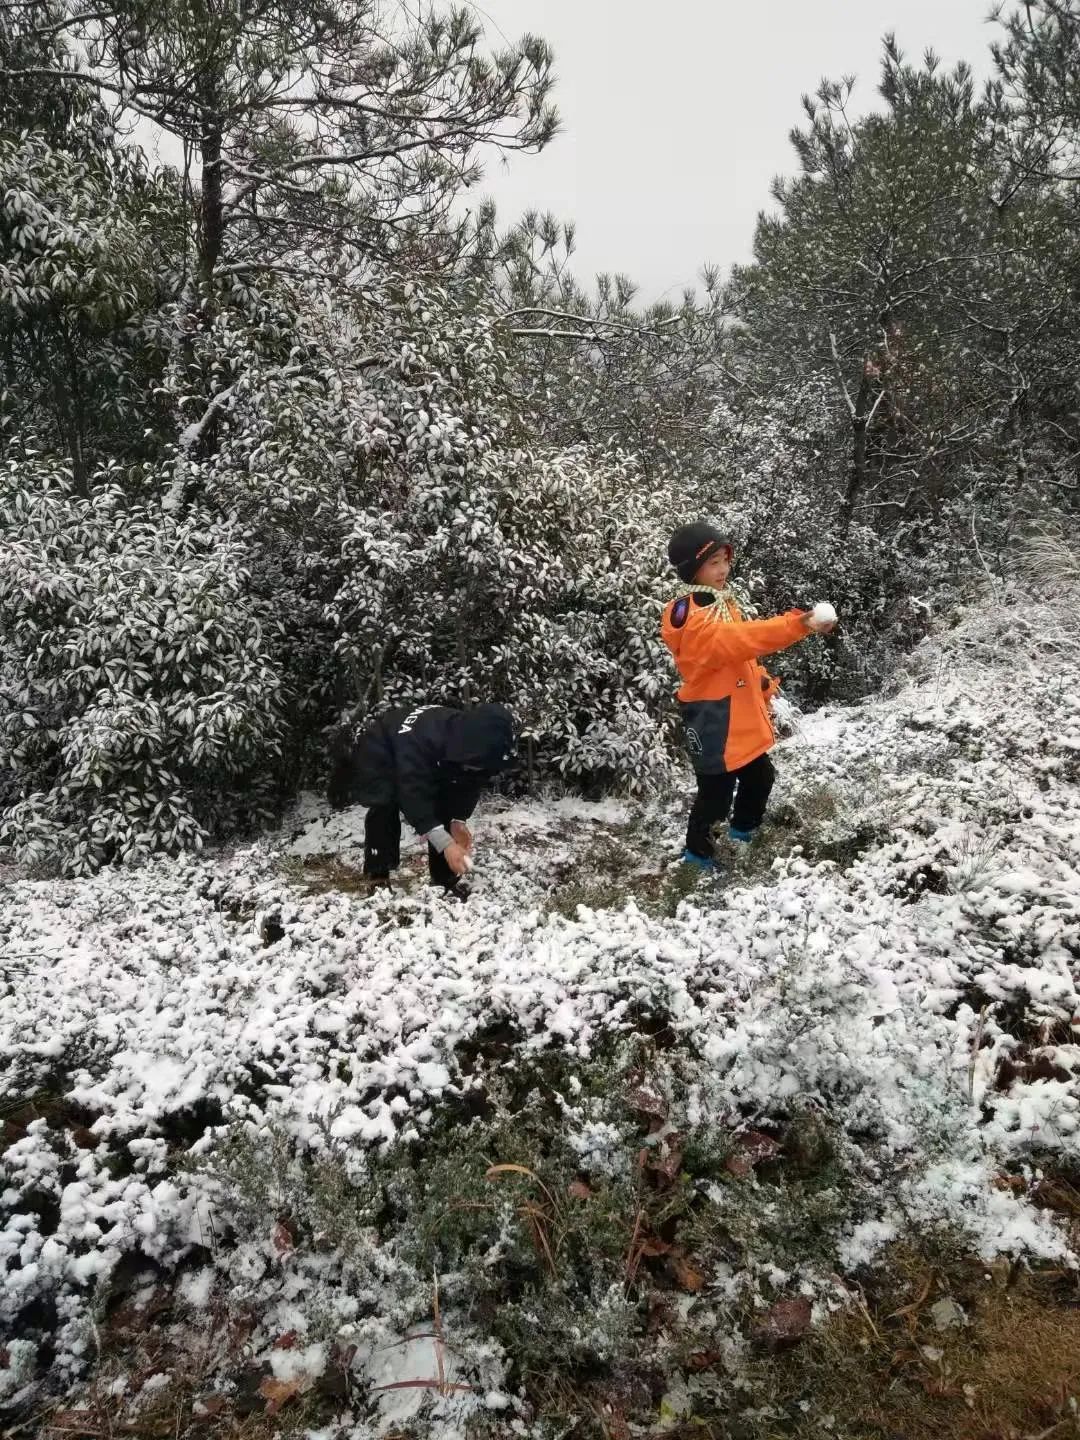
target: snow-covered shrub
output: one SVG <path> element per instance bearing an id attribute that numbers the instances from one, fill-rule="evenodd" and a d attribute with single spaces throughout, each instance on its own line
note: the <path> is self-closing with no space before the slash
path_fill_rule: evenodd
<path id="1" fill-rule="evenodd" d="M 281 745 L 281 676 L 273 657 L 273 622 L 248 597 L 244 547 L 225 522 L 197 509 L 180 518 L 126 501 L 118 470 L 98 474 L 88 497 L 76 495 L 64 470 L 43 459 L 9 463 L 0 480 L 0 763 L 4 768 L 0 838 L 25 861 L 56 860 L 69 874 L 90 871 L 104 863 L 199 847 L 210 833 L 268 811 L 274 787 L 272 769 Z"/>
<path id="2" fill-rule="evenodd" d="M 571 1385 L 598 1375 L 609 1385 L 633 1385 L 640 1370 L 654 1284 L 692 1293 L 717 1274 L 711 1299 L 650 1349 L 650 1364 L 665 1375 L 678 1371 L 682 1355 L 722 1328 L 740 1345 L 740 1327 L 778 1283 L 827 1294 L 820 1259 L 831 1262 L 845 1231 L 865 1209 L 864 1159 L 816 1117 L 798 1109 L 782 1132 L 794 1155 L 781 1161 L 782 1143 L 758 1131 L 745 1138 L 708 1062 L 682 1051 L 674 1063 L 652 1057 L 646 1043 L 605 1038 L 587 1060 L 561 1052 L 501 1059 L 490 1068 L 480 1047 L 474 1081 L 484 1114 L 469 1118 L 458 1101 L 434 1107 L 421 1134 L 383 1150 L 330 1147 L 323 1132 L 318 1153 L 299 1154 L 292 1138 L 265 1124 L 236 1125 L 186 1166 L 223 1242 L 216 1259 L 225 1272 L 228 1300 L 266 1318 L 253 1339 L 257 1350 L 298 1321 L 297 1346 L 350 1344 L 358 1385 L 370 1376 L 371 1357 L 399 1347 L 401 1335 L 430 1329 L 433 1274 L 451 1363 L 469 1390 L 488 1388 L 495 1370 L 502 1390 L 537 1401 L 550 1374 Z M 778 1162 L 754 1184 L 746 1154 Z M 318 1274 L 309 1259 L 313 1239 L 320 1251 Z M 434 1363 L 415 1377 L 423 1383 L 437 1372 Z M 740 1257 L 739 1273 L 727 1262 L 734 1246 Z"/>
<path id="3" fill-rule="evenodd" d="M 669 485 L 645 485 L 635 461 L 616 452 L 532 448 L 516 408 L 496 316 L 475 289 L 385 283 L 375 304 L 330 312 L 308 285 L 288 283 L 221 315 L 192 344 L 203 388 L 192 395 L 189 372 L 178 364 L 166 380 L 183 419 L 165 505 L 177 514 L 196 501 L 234 516 L 246 549 L 251 588 L 279 617 L 291 699 L 290 732 L 300 766 L 311 764 L 321 727 L 343 710 L 354 725 L 382 706 L 419 700 L 459 702 L 490 698 L 508 703 L 521 719 L 534 776 L 547 772 L 590 785 L 645 783 L 670 763 L 658 724 L 675 679 L 657 633 L 660 606 L 671 590 L 664 554 L 673 508 Z"/>
<path id="4" fill-rule="evenodd" d="M 1023 608 L 1024 625 L 1034 625 L 1041 646 L 1049 655 L 1055 651 L 1064 659 L 1074 661 L 1080 652 L 1080 621 L 1077 608 L 1080 601 L 1080 565 L 1075 534 L 1060 521 L 1055 525 L 1048 515 L 1041 526 L 1028 534 L 1017 546 L 1015 552 L 1015 570 L 1031 596 Z"/>
<path id="5" fill-rule="evenodd" d="M 789 830 L 765 870 L 699 883 L 676 908 L 645 903 L 679 846 L 679 816 L 570 802 L 492 807 L 481 821 L 475 896 L 453 913 L 405 870 L 401 887 L 359 904 L 354 890 L 313 885 L 315 870 L 282 871 L 283 854 L 326 858 L 360 837 L 308 810 L 303 837 L 222 857 L 185 855 L 126 874 L 10 886 L 0 1010 L 0 1108 L 53 1087 L 74 1108 L 70 1142 L 20 1116 L 26 1134 L 0 1158 L 1 1253 L 10 1255 L 0 1332 L 15 1386 L 29 1372 L 9 1338 L 27 1339 L 56 1349 L 62 1385 L 93 1355 L 88 1322 L 121 1255 L 174 1262 L 182 1245 L 214 1245 L 189 1257 L 220 1304 L 245 1308 L 245 1369 L 338 1343 L 351 1355 L 359 1402 L 406 1376 L 373 1369 L 430 1326 L 435 1270 L 442 1318 L 462 1383 L 504 1391 L 518 1361 L 636 1373 L 643 1351 L 674 1375 L 683 1362 L 646 1328 L 647 1290 L 669 1304 L 689 1265 L 680 1330 L 697 1351 L 721 1333 L 740 1346 L 765 1305 L 792 1291 L 830 1306 L 844 1297 L 833 1276 L 880 1263 L 882 1246 L 948 1228 L 965 1253 L 1072 1261 L 1043 1182 L 1080 1158 L 1076 1065 L 1079 936 L 1077 787 L 1067 781 L 1080 746 L 1077 663 L 1043 644 L 1018 592 L 1005 608 L 984 605 L 919 647 L 904 690 L 804 717 L 781 756 L 777 809 L 791 803 L 842 842 L 857 818 L 884 820 L 851 863 L 816 865 L 822 847 Z M 958 855 L 999 835 L 1001 863 L 952 885 Z M 627 1308 L 627 1257 L 646 1224 L 657 1242 L 633 1275 L 642 1305 Z M 553 1266 L 527 1222 L 532 1213 L 545 1225 Z M 62 1198 L 61 1226 L 48 1236 L 52 1197 Z M 628 884 L 610 894 L 616 851 Z M 198 1135 L 180 1174 L 163 1174 Z M 410 1377 L 428 1381 L 438 1370 L 424 1359 Z"/>
<path id="6" fill-rule="evenodd" d="M 515 709 L 538 767 L 580 782 L 643 780 L 665 763 L 656 718 L 674 684 L 669 660 L 658 639 L 658 616 L 665 590 L 657 574 L 659 524 L 633 496 L 632 465 L 619 457 L 592 458 L 583 453 L 536 456 L 518 452 L 477 476 L 443 480 L 417 515 L 365 512 L 346 545 L 350 571 L 334 609 L 342 625 L 341 651 L 363 694 L 390 704 L 428 698 L 452 702 L 496 698 Z"/>
<path id="7" fill-rule="evenodd" d="M 357 437 L 374 409 L 366 367 L 347 324 L 325 310 L 311 286 L 269 286 L 222 311 L 192 345 L 202 383 L 192 394 L 190 369 L 177 360 L 165 378 L 180 423 L 164 505 L 179 517 L 194 503 L 231 519 L 248 575 L 247 592 L 276 619 L 276 648 L 287 683 L 285 754 L 290 776 L 304 775 L 320 765 L 320 732 L 350 691 L 334 651 L 335 632 L 323 612 L 342 582 L 343 544 L 363 478 L 363 456 Z"/>
<path id="8" fill-rule="evenodd" d="M 388 293 L 379 348 L 394 360 L 367 367 L 368 397 L 356 396 L 351 443 L 356 453 L 342 585 L 326 611 L 338 634 L 337 649 L 352 689 L 354 722 L 382 705 L 425 699 L 439 702 L 504 701 L 518 714 L 537 765 L 582 783 L 641 783 L 667 763 L 656 721 L 674 679 L 658 637 L 659 610 L 666 593 L 664 548 L 671 523 L 670 490 L 664 485 L 646 486 L 634 460 L 617 453 L 531 448 L 516 411 L 496 314 L 472 292 L 409 284 Z"/>
<path id="9" fill-rule="evenodd" d="M 72 321 L 108 326 L 135 310 L 148 262 L 143 240 L 120 203 L 120 195 L 109 193 L 104 183 L 104 163 L 97 174 L 84 156 L 79 158 L 54 147 L 40 136 L 0 137 L 0 231 L 5 257 L 4 284 L 0 294 L 0 323 L 6 325 L 47 320 L 59 305 Z"/>
<path id="10" fill-rule="evenodd" d="M 730 530 L 736 543 L 736 573 L 764 615 L 826 599 L 834 603 L 842 623 L 833 638 L 793 647 L 776 664 L 790 691 L 804 698 L 850 698 L 877 691 L 901 654 L 925 634 L 929 609 L 924 595 L 936 587 L 936 571 L 908 536 L 885 536 L 859 516 L 843 536 L 837 526 L 837 494 L 842 486 L 828 434 L 830 422 L 823 383 L 810 381 L 770 398 L 769 404 L 753 404 L 738 410 L 721 401 L 711 419 L 719 465 L 712 493 L 716 520 Z"/>

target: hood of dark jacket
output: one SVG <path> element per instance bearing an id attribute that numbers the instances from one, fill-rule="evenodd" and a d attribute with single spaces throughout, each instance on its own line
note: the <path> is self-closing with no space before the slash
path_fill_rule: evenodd
<path id="1" fill-rule="evenodd" d="M 484 704 L 461 712 L 452 718 L 447 735 L 446 758 L 451 764 L 470 768 L 492 775 L 507 769 L 513 762 L 515 746 L 515 733 L 513 716 L 507 708 L 499 704 Z"/>

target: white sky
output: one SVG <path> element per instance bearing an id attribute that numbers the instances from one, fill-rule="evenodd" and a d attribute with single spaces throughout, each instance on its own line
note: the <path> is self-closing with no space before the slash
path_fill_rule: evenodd
<path id="1" fill-rule="evenodd" d="M 678 298 L 707 261 L 726 268 L 749 258 L 757 213 L 770 205 L 771 178 L 798 168 L 787 135 L 802 119 L 800 96 L 815 89 L 822 77 L 858 76 L 853 113 L 876 106 L 882 35 L 891 30 L 912 62 L 931 46 L 949 68 L 964 58 L 980 83 L 991 71 L 989 44 L 1001 31 L 987 20 L 990 0 L 624 0 L 470 0 L 494 49 L 530 30 L 546 38 L 555 51 L 557 81 L 553 97 L 562 114 L 563 132 L 539 155 L 492 155 L 477 193 L 494 197 L 504 225 L 531 208 L 576 222 L 577 248 L 572 269 L 585 284 L 601 271 L 624 272 L 639 284 L 642 299 Z M 140 123 L 134 133 L 150 152 L 179 163 L 173 143 Z"/>
<path id="2" fill-rule="evenodd" d="M 986 20 L 990 0 L 669 0 L 474 0 L 494 47 L 527 31 L 541 34 L 556 51 L 556 96 L 565 130 L 540 156 L 497 157 L 489 164 L 481 190 L 495 197 L 504 223 L 531 207 L 577 222 L 577 252 L 572 269 L 585 282 L 601 270 L 625 272 L 640 284 L 643 298 L 677 297 L 708 260 L 724 268 L 749 257 L 756 214 L 768 204 L 771 177 L 797 169 L 787 133 L 801 121 L 800 96 L 815 89 L 822 76 L 857 75 L 856 110 L 875 106 L 881 37 L 891 29 L 913 62 L 930 46 L 949 66 L 966 59 L 980 82 L 990 72 L 989 43 L 1000 31 Z"/>

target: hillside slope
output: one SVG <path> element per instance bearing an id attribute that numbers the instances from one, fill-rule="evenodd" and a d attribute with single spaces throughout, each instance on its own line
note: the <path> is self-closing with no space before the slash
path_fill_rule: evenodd
<path id="1" fill-rule="evenodd" d="M 1070 1178 L 1080 1162 L 1080 659 L 1054 625 L 987 609 L 923 644 L 893 695 L 804 718 L 782 747 L 773 821 L 751 854 L 730 852 L 722 878 L 688 882 L 676 865 L 682 798 L 645 810 L 564 800 L 489 808 L 478 819 L 477 891 L 463 908 L 429 892 L 415 851 L 395 892 L 366 896 L 356 879 L 359 814 L 328 817 L 310 800 L 277 836 L 229 856 L 184 859 L 75 882 L 11 878 L 5 888 L 0 1023 L 0 1264 L 0 1399 L 17 1417 L 59 1410 L 68 1433 L 102 1433 L 102 1414 L 179 1433 L 226 1434 L 238 1418 L 311 1435 L 534 1433 L 580 1412 L 607 1434 L 706 1413 L 751 1427 L 761 1405 L 754 1366 L 850 1308 L 902 1246 L 930 1245 L 993 1267 L 1074 1270 Z M 811 1435 L 824 1418 L 801 1390 L 771 1403 Z"/>

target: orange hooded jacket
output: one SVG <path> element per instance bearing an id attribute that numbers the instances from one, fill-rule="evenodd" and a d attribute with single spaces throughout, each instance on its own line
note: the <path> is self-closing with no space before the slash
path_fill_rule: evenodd
<path id="1" fill-rule="evenodd" d="M 768 620 L 745 621 L 732 600 L 726 600 L 730 619 L 725 619 L 713 592 L 697 591 L 677 598 L 664 607 L 661 636 L 671 652 L 683 682 L 678 692 L 688 753 L 698 774 L 734 772 L 773 748 L 775 737 L 768 703 L 780 687 L 758 662 L 758 657 L 784 650 L 807 636 L 803 611 L 792 611 Z"/>

